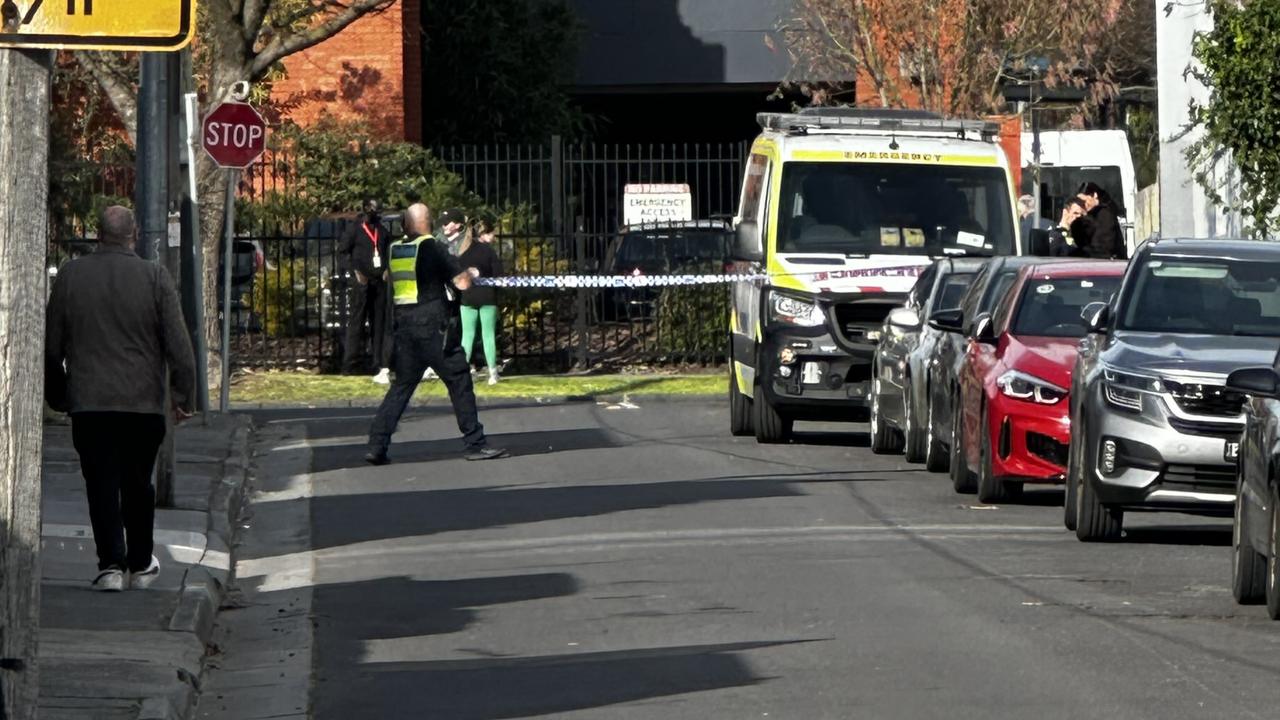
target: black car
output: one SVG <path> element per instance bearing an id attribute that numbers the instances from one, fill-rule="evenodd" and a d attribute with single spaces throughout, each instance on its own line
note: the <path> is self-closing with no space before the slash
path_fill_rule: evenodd
<path id="1" fill-rule="evenodd" d="M 687 274 L 711 274 L 723 272 L 731 251 L 732 231 L 726 222 L 718 220 L 693 221 L 625 226 L 608 248 L 602 268 L 604 275 L 621 276 Z M 654 316 L 659 288 L 619 288 L 605 290 L 602 294 L 601 311 L 604 319 L 629 321 L 650 319 Z"/>
<path id="2" fill-rule="evenodd" d="M 947 258 L 936 261 L 924 271 L 909 294 L 905 304 L 888 315 L 881 329 L 880 342 L 873 361 L 873 379 L 871 413 L 871 448 L 876 453 L 904 451 L 908 462 L 926 462 L 932 466 L 945 465 L 947 454 L 922 421 L 926 414 L 925 383 L 913 381 L 925 377 L 929 363 L 948 334 L 925 323 L 924 319 L 938 311 L 958 308 L 965 293 L 986 260 L 979 258 Z"/>
<path id="3" fill-rule="evenodd" d="M 1018 272 L 1022 267 L 1050 262 L 1047 258 L 1032 256 L 1003 256 L 990 259 L 978 272 L 957 309 L 936 310 L 928 319 L 929 326 L 944 333 L 931 358 L 925 375 L 926 427 L 935 445 L 925 453 L 934 457 L 943 449 L 948 456 L 951 449 L 955 415 L 958 409 L 958 377 L 975 318 L 984 313 L 991 313 L 1013 284 Z M 972 475 L 951 467 L 953 484 L 958 492 L 974 491 Z M 938 459 L 928 465 L 930 471 L 941 472 L 950 466 L 951 462 Z"/>
<path id="4" fill-rule="evenodd" d="M 1237 370 L 1228 376 L 1226 387 L 1231 391 L 1248 394 L 1249 399 L 1244 408 L 1245 426 L 1240 438 L 1234 518 L 1232 592 L 1239 604 L 1252 604 L 1265 600 L 1270 618 L 1280 621 L 1280 548 L 1280 451 L 1280 354 L 1270 366 Z"/>

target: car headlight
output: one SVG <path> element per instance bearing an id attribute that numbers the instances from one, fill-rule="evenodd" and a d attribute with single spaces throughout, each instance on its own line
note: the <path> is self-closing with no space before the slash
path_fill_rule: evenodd
<path id="1" fill-rule="evenodd" d="M 822 326 L 825 322 L 825 317 L 816 302 L 782 294 L 774 293 L 770 305 L 770 321 L 781 322 L 806 327 Z"/>
<path id="2" fill-rule="evenodd" d="M 999 377 L 996 383 L 1001 392 L 1008 397 L 1049 405 L 1055 404 L 1062 400 L 1067 394 L 1067 390 L 1042 379 L 1016 370 L 1010 370 Z"/>
<path id="3" fill-rule="evenodd" d="M 1166 391 L 1165 383 L 1158 377 L 1128 373 L 1104 367 L 1104 396 L 1109 403 L 1121 409 L 1132 411 L 1142 411 L 1142 393 L 1161 393 Z"/>

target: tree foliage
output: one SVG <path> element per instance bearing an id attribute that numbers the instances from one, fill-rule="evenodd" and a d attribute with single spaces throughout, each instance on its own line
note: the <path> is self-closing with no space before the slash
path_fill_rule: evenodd
<path id="1" fill-rule="evenodd" d="M 425 70 L 423 78 L 425 144 L 541 142 L 553 134 L 573 134 L 581 128 L 582 118 L 571 104 L 564 86 L 572 74 L 578 46 L 578 24 L 566 0 L 422 0 Z"/>
<path id="2" fill-rule="evenodd" d="M 1214 28 L 1197 36 L 1192 53 L 1201 66 L 1191 70 L 1210 92 L 1208 103 L 1191 102 L 1191 124 L 1202 129 L 1204 134 L 1186 151 L 1197 181 L 1215 202 L 1224 203 L 1219 193 L 1220 182 L 1214 171 L 1221 161 L 1227 158 L 1239 174 L 1240 186 L 1238 210 L 1252 222 L 1254 236 L 1268 237 L 1280 228 L 1280 124 L 1280 1 L 1256 0 L 1241 3 L 1234 0 L 1208 0 L 1208 5 L 1214 19 Z"/>
<path id="3" fill-rule="evenodd" d="M 834 80 L 857 77 L 863 91 L 858 100 L 888 107 L 919 107 L 952 115 L 977 115 L 1002 106 L 1001 88 L 1009 80 L 1039 67 L 1048 86 L 1073 86 L 1086 90 L 1092 104 L 1113 96 L 1134 68 L 1154 65 L 1153 9 L 1149 0 L 1104 0 L 1082 3 L 1059 0 L 797 0 L 795 12 L 782 23 L 782 35 L 795 66 L 790 80 L 819 104 L 834 99 L 853 101 L 853 97 L 831 97 L 842 89 Z"/>

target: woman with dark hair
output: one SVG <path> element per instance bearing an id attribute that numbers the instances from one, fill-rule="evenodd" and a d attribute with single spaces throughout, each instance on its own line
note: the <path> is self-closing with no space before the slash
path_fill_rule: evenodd
<path id="1" fill-rule="evenodd" d="M 1091 257 L 1101 259 L 1127 259 L 1127 248 L 1114 203 L 1107 192 L 1093 181 L 1083 182 L 1077 192 L 1077 196 L 1084 204 L 1091 229 L 1088 242 L 1082 249 Z"/>
<path id="2" fill-rule="evenodd" d="M 462 347 L 470 364 L 478 325 L 484 350 L 486 363 L 489 372 L 488 385 L 496 385 L 499 378 L 496 337 L 498 318 L 495 287 L 473 286 L 461 294 Z M 487 219 L 481 219 L 468 229 L 460 247 L 459 260 L 462 267 L 473 268 L 479 273 L 474 277 L 487 278 L 499 276 L 502 272 L 501 261 L 492 244 L 496 235 L 495 223 Z"/>

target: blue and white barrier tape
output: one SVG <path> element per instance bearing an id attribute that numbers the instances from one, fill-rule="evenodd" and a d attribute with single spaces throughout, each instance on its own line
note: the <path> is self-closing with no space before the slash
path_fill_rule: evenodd
<path id="1" fill-rule="evenodd" d="M 515 276 L 491 278 L 480 278 L 473 281 L 476 286 L 503 288 L 539 288 L 562 289 L 597 288 L 638 288 L 713 285 L 766 279 L 769 275 L 759 274 L 709 274 L 691 275 L 631 275 L 609 276 L 580 275 L 558 276 Z"/>

